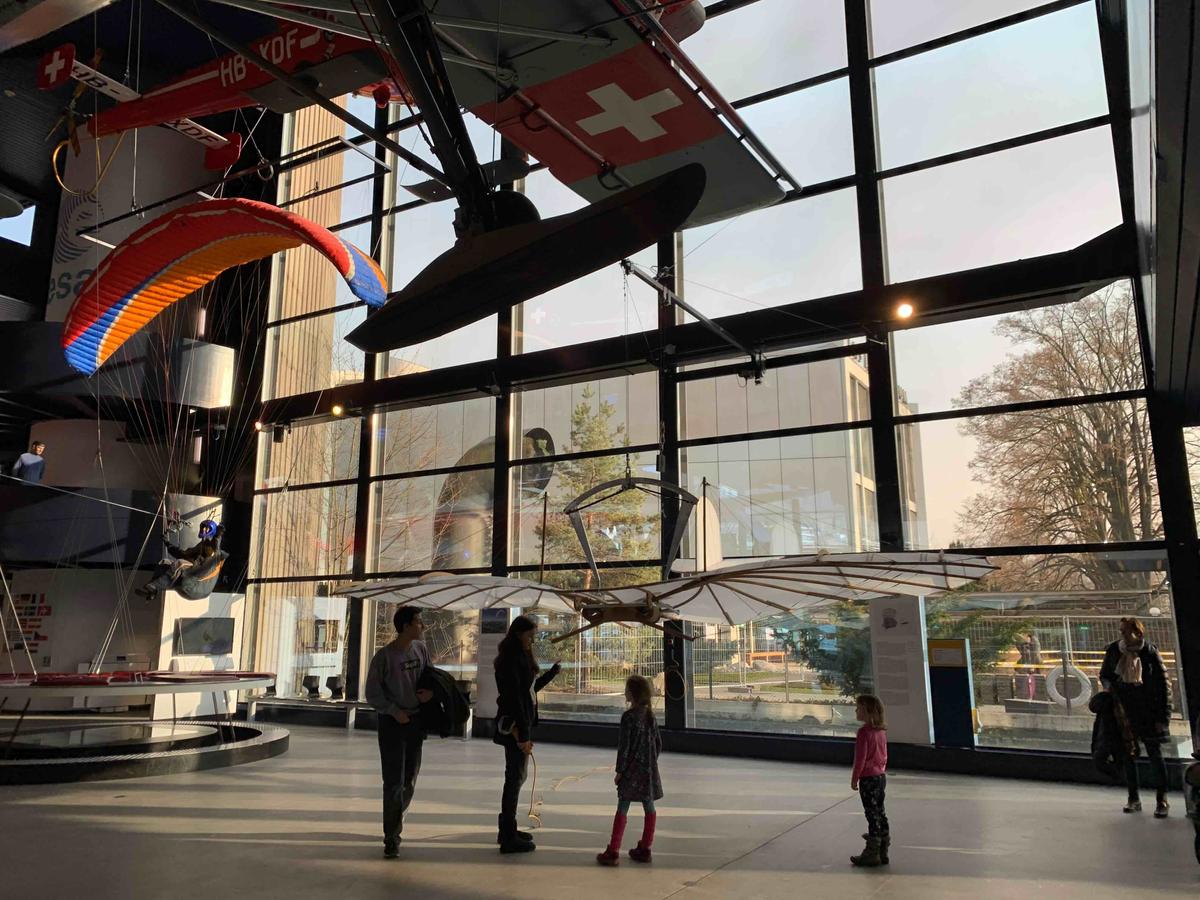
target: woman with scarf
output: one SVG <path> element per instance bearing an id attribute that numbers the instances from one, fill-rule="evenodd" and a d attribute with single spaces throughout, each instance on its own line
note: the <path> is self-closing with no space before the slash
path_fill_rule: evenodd
<path id="1" fill-rule="evenodd" d="M 1105 690 L 1110 691 L 1116 700 L 1117 720 L 1121 723 L 1127 752 L 1124 762 L 1125 776 L 1129 793 L 1125 813 L 1141 812 L 1137 767 L 1138 742 L 1144 746 L 1157 782 L 1156 818 L 1167 818 L 1169 807 L 1166 797 L 1167 773 L 1161 747 L 1168 740 L 1168 725 L 1171 707 L 1170 690 L 1162 658 L 1157 648 L 1145 639 L 1144 627 L 1136 617 L 1120 619 L 1121 639 L 1107 646 L 1099 678 Z"/>

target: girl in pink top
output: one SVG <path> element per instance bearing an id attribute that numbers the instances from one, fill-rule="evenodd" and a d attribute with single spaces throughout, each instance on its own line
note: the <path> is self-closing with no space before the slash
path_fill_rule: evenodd
<path id="1" fill-rule="evenodd" d="M 851 779 L 851 789 L 859 792 L 868 824 L 868 832 L 863 837 L 867 843 L 862 854 L 850 857 L 854 866 L 871 867 L 889 864 L 890 835 L 889 824 L 884 807 L 886 784 L 887 746 L 883 704 L 874 695 L 860 695 L 856 701 L 856 718 L 863 723 L 856 736 L 854 764 Z"/>

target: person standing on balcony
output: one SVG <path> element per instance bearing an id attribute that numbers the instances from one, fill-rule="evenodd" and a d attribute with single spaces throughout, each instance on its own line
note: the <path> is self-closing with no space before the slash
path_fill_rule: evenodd
<path id="1" fill-rule="evenodd" d="M 383 782 L 383 810 L 384 856 L 389 859 L 398 857 L 404 816 L 412 800 L 421 763 L 424 732 L 418 720 L 419 705 L 432 699 L 432 691 L 417 688 L 418 682 L 430 664 L 428 650 L 421 639 L 424 629 L 418 608 L 402 605 L 392 617 L 397 637 L 376 652 L 370 664 L 365 690 L 366 700 L 378 713 L 378 740 Z"/>
<path id="2" fill-rule="evenodd" d="M 1026 700 L 1034 700 L 1036 695 L 1036 678 L 1042 663 L 1040 642 L 1035 631 L 1031 630 L 1021 635 L 1017 639 L 1020 667 L 1019 672 L 1023 678 L 1023 686 Z"/>
<path id="3" fill-rule="evenodd" d="M 30 484 L 40 484 L 43 478 L 45 467 L 44 451 L 46 445 L 40 441 L 34 441 L 31 445 L 29 452 L 21 454 L 12 468 L 12 476 Z"/>
<path id="4" fill-rule="evenodd" d="M 535 850 L 531 834 L 517 830 L 516 813 L 520 789 L 526 778 L 528 760 L 533 750 L 532 729 L 538 722 L 536 693 L 542 689 L 559 673 L 561 666 L 557 661 L 546 673 L 541 673 L 532 646 L 536 631 L 536 621 L 523 615 L 512 621 L 505 637 L 500 643 L 494 663 L 495 678 L 498 691 L 496 729 L 493 741 L 505 749 L 505 772 L 497 839 L 501 853 L 520 853 Z"/>
<path id="5" fill-rule="evenodd" d="M 1116 699 L 1118 721 L 1122 723 L 1127 751 L 1124 766 L 1129 798 L 1123 812 L 1134 813 L 1141 811 L 1137 766 L 1138 742 L 1144 746 L 1157 782 L 1156 818 L 1168 817 L 1169 804 L 1166 798 L 1167 772 L 1161 746 L 1167 741 L 1171 706 L 1169 686 L 1164 664 L 1158 649 L 1146 639 L 1143 625 L 1136 617 L 1120 619 L 1120 639 L 1107 646 L 1099 678 L 1104 689 L 1111 692 Z"/>

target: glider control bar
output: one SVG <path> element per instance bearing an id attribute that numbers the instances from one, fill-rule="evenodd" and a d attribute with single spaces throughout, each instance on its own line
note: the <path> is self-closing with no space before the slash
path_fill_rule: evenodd
<path id="1" fill-rule="evenodd" d="M 187 11 L 172 0 L 156 0 L 159 4 L 230 50 L 240 55 L 298 94 L 308 99 L 339 119 L 393 152 L 411 166 L 438 181 L 448 183 L 446 175 L 408 150 L 384 132 L 363 121 L 321 94 L 307 82 L 287 72 L 263 57 L 248 46 L 226 35 L 197 16 Z"/>
<path id="2" fill-rule="evenodd" d="M 720 325 L 693 307 L 673 291 L 642 271 L 628 259 L 623 259 L 620 264 L 627 275 L 632 275 L 656 291 L 663 302 L 678 306 L 730 345 L 749 356 L 753 367 L 753 377 L 756 384 L 761 384 L 765 371 L 765 360 L 762 352 L 754 349 Z"/>

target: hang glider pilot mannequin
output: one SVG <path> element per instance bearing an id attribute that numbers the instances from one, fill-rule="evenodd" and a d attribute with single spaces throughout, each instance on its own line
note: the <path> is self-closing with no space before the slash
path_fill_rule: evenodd
<path id="1" fill-rule="evenodd" d="M 154 578 L 137 591 L 141 595 L 151 599 L 158 593 L 173 588 L 186 599 L 197 600 L 208 598 L 215 586 L 219 572 L 228 554 L 220 548 L 225 527 L 208 518 L 201 523 L 199 529 L 200 540 L 193 546 L 184 550 L 167 541 L 166 546 L 169 557 L 165 558 L 156 569 Z"/>

